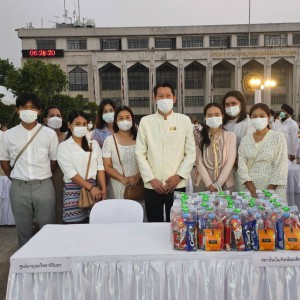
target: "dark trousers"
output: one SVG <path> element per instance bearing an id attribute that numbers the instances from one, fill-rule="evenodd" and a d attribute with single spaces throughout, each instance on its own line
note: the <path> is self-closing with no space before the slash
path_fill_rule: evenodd
<path id="1" fill-rule="evenodd" d="M 146 189 L 145 187 L 144 192 L 145 201 L 146 213 L 148 221 L 149 222 L 164 222 L 164 217 L 163 210 L 165 206 L 165 209 L 166 221 L 170 223 L 170 211 L 173 204 L 174 198 L 174 192 L 167 194 L 158 194 L 155 190 L 151 189 Z M 185 192 L 186 188 L 181 188 L 174 190 L 176 191 Z"/>

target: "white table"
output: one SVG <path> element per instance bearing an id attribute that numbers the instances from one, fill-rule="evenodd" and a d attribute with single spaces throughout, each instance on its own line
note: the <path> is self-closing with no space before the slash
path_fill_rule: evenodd
<path id="1" fill-rule="evenodd" d="M 144 223 L 139 224 L 55 225 L 45 225 L 31 240 L 12 256 L 7 291 L 7 300 L 24 299 L 49 299 L 96 299 L 113 300 L 168 299 L 173 300 L 210 299 L 287 299 L 291 300 L 300 299 L 300 252 L 290 252 L 284 251 L 263 253 L 266 258 L 274 254 L 279 257 L 297 256 L 298 266 L 287 267 L 285 262 L 281 262 L 285 267 L 255 267 L 253 258 L 260 256 L 263 252 L 183 252 L 173 250 L 170 244 L 170 223 Z"/>
<path id="2" fill-rule="evenodd" d="M 287 200 L 289 205 L 297 205 L 297 206 L 300 212 L 300 164 L 297 164 L 289 166 L 288 174 L 287 191 Z"/>
<path id="3" fill-rule="evenodd" d="M 11 182 L 7 176 L 0 176 L 0 225 L 14 225 L 15 221 L 12 213 L 9 195 L 9 191 L 11 183 Z"/>

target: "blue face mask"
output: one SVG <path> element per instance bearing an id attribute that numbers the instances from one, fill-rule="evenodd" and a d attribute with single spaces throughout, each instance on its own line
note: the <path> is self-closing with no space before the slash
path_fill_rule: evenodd
<path id="1" fill-rule="evenodd" d="M 279 115 L 279 116 L 280 119 L 284 119 L 286 117 L 286 113 L 282 111 L 281 111 Z"/>

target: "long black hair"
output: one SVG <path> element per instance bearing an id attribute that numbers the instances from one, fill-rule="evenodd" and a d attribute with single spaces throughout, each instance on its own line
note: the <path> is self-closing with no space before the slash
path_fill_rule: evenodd
<path id="1" fill-rule="evenodd" d="M 96 124 L 96 128 L 101 129 L 103 129 L 105 127 L 106 123 L 103 119 L 102 116 L 104 108 L 107 104 L 111 105 L 113 108 L 115 112 L 116 110 L 116 106 L 113 100 L 109 99 L 104 99 L 106 100 L 102 100 L 99 105 L 97 117 Z"/>
<path id="2" fill-rule="evenodd" d="M 71 124 L 74 120 L 75 119 L 80 116 L 86 119 L 87 123 L 90 121 L 88 115 L 81 111 L 80 111 L 74 110 L 76 111 L 71 111 L 68 116 L 68 122 Z M 88 151 L 89 152 L 90 150 L 86 136 L 83 136 L 82 139 L 82 146 L 81 146 L 84 151 Z M 68 128 L 68 131 L 66 139 L 67 139 L 72 136 L 72 132 L 70 128 Z"/>
<path id="3" fill-rule="evenodd" d="M 225 103 L 227 98 L 229 97 L 233 97 L 237 99 L 240 103 L 241 109 L 241 111 L 237 120 L 237 124 L 238 123 L 245 120 L 247 118 L 246 105 L 246 101 L 244 96 L 240 91 L 234 90 L 233 91 L 229 91 L 229 92 L 225 94 L 222 100 L 222 105 L 224 112 L 225 110 Z M 223 125 L 226 125 L 231 118 L 230 116 L 225 113 L 227 112 L 225 112 L 223 120 Z"/>
<path id="4" fill-rule="evenodd" d="M 126 106 L 119 106 L 115 112 L 115 116 L 114 119 L 113 128 L 114 132 L 118 132 L 119 130 L 119 128 L 117 124 L 117 118 L 118 114 L 122 111 L 128 111 L 130 113 L 132 120 L 132 126 L 130 130 L 132 135 L 133 135 L 133 140 L 136 140 L 137 132 L 137 126 L 135 120 L 135 118 L 133 112 L 130 107 Z"/>
<path id="5" fill-rule="evenodd" d="M 199 147 L 203 156 L 203 150 L 209 146 L 211 142 L 209 136 L 207 123 L 205 122 L 203 127 L 201 131 L 201 139 Z M 205 118 L 208 109 L 212 107 L 216 107 L 220 109 L 221 112 L 224 116 L 224 111 L 222 106 L 218 103 L 208 103 L 204 108 L 204 116 Z M 223 124 L 222 127 L 223 129 Z"/>

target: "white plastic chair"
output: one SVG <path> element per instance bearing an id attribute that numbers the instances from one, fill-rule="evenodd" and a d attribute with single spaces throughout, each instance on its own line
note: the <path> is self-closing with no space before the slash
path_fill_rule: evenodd
<path id="1" fill-rule="evenodd" d="M 97 224 L 104 223 L 108 224 L 113 223 L 143 223 L 143 207 L 137 202 L 132 200 L 118 199 L 109 199 L 98 202 L 94 205 L 90 213 L 90 219 L 89 224 Z"/>

